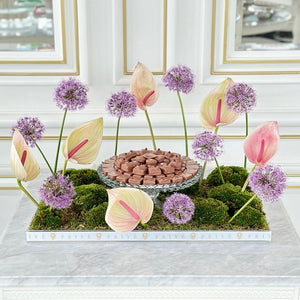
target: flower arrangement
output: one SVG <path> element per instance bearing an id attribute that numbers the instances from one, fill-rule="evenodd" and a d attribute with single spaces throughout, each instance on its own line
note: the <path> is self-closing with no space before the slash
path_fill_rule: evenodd
<path id="1" fill-rule="evenodd" d="M 45 129 L 37 117 L 25 117 L 17 121 L 12 130 L 13 134 L 11 150 L 11 166 L 20 187 L 38 208 L 30 229 L 110 229 L 120 232 L 128 232 L 135 229 L 148 230 L 230 229 L 267 229 L 267 224 L 261 200 L 273 202 L 279 198 L 285 187 L 286 178 L 280 168 L 269 164 L 270 159 L 275 155 L 279 145 L 279 137 L 277 121 L 265 122 L 248 135 L 248 114 L 256 104 L 256 93 L 248 84 L 233 82 L 230 78 L 226 79 L 207 95 L 200 107 L 200 123 L 205 130 L 195 135 L 192 144 L 193 154 L 196 160 L 202 163 L 202 174 L 199 182 L 176 193 L 164 192 L 157 197 L 162 203 L 162 208 L 156 207 L 148 194 L 138 188 L 110 188 L 100 179 L 95 169 L 67 169 L 68 161 L 79 164 L 89 164 L 96 159 L 101 146 L 103 126 L 103 119 L 99 118 L 82 124 L 75 128 L 61 146 L 63 131 L 68 111 L 83 109 L 88 102 L 87 97 L 88 88 L 76 79 L 70 78 L 61 82 L 55 90 L 54 97 L 57 106 L 64 111 L 58 142 L 54 166 L 52 166 L 37 143 L 41 139 Z M 117 158 L 120 121 L 122 117 L 134 117 L 137 107 L 144 111 L 151 135 L 153 148 L 159 155 L 160 151 L 157 147 L 147 108 L 155 104 L 159 96 L 158 86 L 153 75 L 143 63 L 137 63 L 130 85 L 130 92 L 123 90 L 113 93 L 106 102 L 106 109 L 112 116 L 117 117 L 116 136 L 114 154 Z M 244 112 L 246 117 L 246 131 L 244 145 L 245 158 L 241 166 L 220 166 L 217 159 L 224 151 L 224 141 L 218 133 L 219 128 L 235 121 Z M 167 88 L 177 92 L 184 127 L 185 156 L 189 154 L 186 122 L 180 93 L 189 94 L 194 86 L 194 75 L 189 67 L 178 65 L 170 69 L 164 76 L 162 80 Z M 40 201 L 35 200 L 21 183 L 37 178 L 39 174 L 39 167 L 28 147 L 37 147 L 48 167 L 51 174 L 40 187 Z M 215 160 L 216 168 L 205 178 L 206 165 Z M 58 170 L 58 156 L 61 151 L 65 160 L 62 170 Z M 246 168 L 247 160 L 254 165 L 249 174 Z"/>

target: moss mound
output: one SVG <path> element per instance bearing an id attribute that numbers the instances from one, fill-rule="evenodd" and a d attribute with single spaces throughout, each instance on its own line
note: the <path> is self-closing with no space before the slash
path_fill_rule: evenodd
<path id="1" fill-rule="evenodd" d="M 92 169 L 77 169 L 69 168 L 71 169 L 67 169 L 65 173 L 67 175 L 69 175 L 70 180 L 73 182 L 74 186 L 86 185 L 89 184 L 93 183 L 101 185 L 104 185 L 100 179 L 98 174 L 96 170 Z"/>
<path id="2" fill-rule="evenodd" d="M 195 211 L 193 217 L 194 220 L 202 224 L 219 224 L 223 222 L 227 219 L 229 218 L 227 205 L 220 201 L 212 198 L 197 198 L 193 199 L 195 206 Z"/>
<path id="3" fill-rule="evenodd" d="M 225 183 L 230 183 L 234 185 L 243 186 L 248 176 L 248 173 L 246 169 L 238 166 L 220 166 L 220 169 L 224 179 Z M 210 186 L 217 186 L 222 184 L 222 183 L 218 169 L 216 168 L 207 176 L 206 181 Z"/>
<path id="4" fill-rule="evenodd" d="M 200 185 L 199 181 L 190 187 L 182 190 L 179 192 L 182 193 L 191 196 L 189 197 L 193 196 L 202 197 L 206 198 L 209 190 L 210 188 L 209 184 L 205 181 L 207 180 L 203 180 Z"/>
<path id="5" fill-rule="evenodd" d="M 78 209 L 82 209 L 86 211 L 89 210 L 98 205 L 108 201 L 108 195 L 106 190 L 103 185 L 93 183 L 91 184 L 76 186 L 75 188 L 76 194 L 73 200 L 73 201 L 75 205 Z"/>
<path id="6" fill-rule="evenodd" d="M 261 228 L 267 227 L 267 223 L 266 221 L 265 214 L 262 212 L 250 206 L 247 206 L 240 214 L 236 216 L 234 220 L 232 222 L 236 225 L 242 226 L 245 227 L 254 227 L 252 226 L 259 227 L 263 227 Z"/>
<path id="7" fill-rule="evenodd" d="M 39 207 L 31 224 L 30 227 L 31 230 L 37 230 L 41 228 L 45 227 L 50 230 L 52 230 L 59 229 L 62 225 L 63 224 L 62 219 L 62 214 L 61 210 L 52 209 L 48 206 L 47 206 L 41 201 L 39 205 Z"/>
<path id="8" fill-rule="evenodd" d="M 93 228 L 99 226 L 99 225 L 104 226 L 106 225 L 105 219 L 105 215 L 107 208 L 108 204 L 109 203 L 105 202 L 95 207 L 93 207 L 88 213 L 87 212 L 85 217 L 88 225 Z"/>
<path id="9" fill-rule="evenodd" d="M 229 209 L 229 213 L 232 214 L 237 210 L 241 208 L 253 195 L 253 193 L 247 191 L 241 192 L 241 187 L 239 186 L 233 186 L 235 185 L 228 183 L 227 183 L 214 187 L 209 190 L 208 195 L 210 198 L 214 198 L 221 201 L 227 205 Z M 260 199 L 256 198 L 255 197 L 249 205 L 261 211 L 262 209 L 262 203 Z"/>

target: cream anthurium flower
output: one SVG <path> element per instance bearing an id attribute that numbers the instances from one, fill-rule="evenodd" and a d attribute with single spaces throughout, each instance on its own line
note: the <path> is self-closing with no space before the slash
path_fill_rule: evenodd
<path id="1" fill-rule="evenodd" d="M 238 118 L 239 114 L 235 113 L 235 112 L 228 109 L 225 103 L 225 96 L 228 88 L 234 85 L 234 83 L 231 78 L 227 78 L 227 79 L 220 83 L 214 90 L 210 92 L 204 100 L 201 106 L 200 111 L 200 120 L 202 125 L 205 129 L 214 130 L 216 127 L 232 123 Z"/>
<path id="2" fill-rule="evenodd" d="M 36 178 L 40 174 L 40 169 L 38 164 L 32 155 L 22 135 L 16 127 L 13 134 L 10 156 L 10 161 L 12 170 L 16 178 L 20 181 L 30 181 Z"/>
<path id="3" fill-rule="evenodd" d="M 145 106 L 151 106 L 157 101 L 159 94 L 158 86 L 152 73 L 144 64 L 138 62 L 132 75 L 130 87 L 131 93 L 135 96 L 137 105 L 140 109 L 145 110 Z"/>
<path id="4" fill-rule="evenodd" d="M 73 163 L 84 164 L 89 164 L 93 162 L 96 158 L 98 154 L 101 145 L 103 133 L 103 117 L 84 123 L 74 129 L 70 134 L 64 143 L 62 149 L 63 154 L 65 159 Z"/>
<path id="5" fill-rule="evenodd" d="M 115 188 L 107 191 L 109 200 L 105 218 L 106 223 L 115 231 L 120 232 L 127 232 L 131 231 L 140 223 L 144 224 L 149 221 L 152 215 L 154 206 L 152 200 L 148 194 L 138 189 L 132 188 Z"/>

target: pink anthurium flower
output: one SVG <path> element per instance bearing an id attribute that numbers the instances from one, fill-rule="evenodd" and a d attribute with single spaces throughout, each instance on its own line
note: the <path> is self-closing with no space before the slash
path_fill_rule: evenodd
<path id="1" fill-rule="evenodd" d="M 86 164 L 92 163 L 96 158 L 98 154 L 101 145 L 103 132 L 103 118 L 100 118 L 84 123 L 74 129 L 70 134 L 63 145 L 62 150 L 64 156 L 66 160 L 73 163 Z"/>
<path id="2" fill-rule="evenodd" d="M 280 139 L 277 122 L 275 121 L 271 121 L 263 124 L 259 126 L 245 139 L 244 146 L 244 151 L 249 161 L 257 165 L 264 167 L 267 162 L 274 156 L 278 148 Z"/>
<path id="3" fill-rule="evenodd" d="M 13 133 L 11 150 L 10 155 L 11 168 L 17 180 L 27 182 L 25 181 L 30 181 L 34 179 L 39 175 L 40 171 L 38 164 L 30 152 L 25 140 L 19 130 L 15 128 Z"/>
<path id="4" fill-rule="evenodd" d="M 131 93 L 135 96 L 137 105 L 140 109 L 145 110 L 145 106 L 151 106 L 157 101 L 159 94 L 158 86 L 151 71 L 147 69 L 145 65 L 139 62 L 138 62 L 133 73 L 130 87 Z"/>
<path id="5" fill-rule="evenodd" d="M 153 149 L 156 150 L 156 145 L 153 131 L 151 123 L 146 107 L 153 105 L 157 101 L 159 94 L 158 86 L 151 71 L 144 65 L 142 63 L 138 62 L 133 73 L 130 86 L 131 93 L 133 94 L 136 99 L 136 104 L 140 109 L 144 110 L 147 120 L 151 135 L 153 145 Z"/>
<path id="6" fill-rule="evenodd" d="M 231 78 L 227 78 L 227 79 L 220 83 L 214 90 L 210 92 L 204 100 L 201 106 L 200 111 L 200 119 L 202 126 L 206 129 L 213 130 L 220 126 L 226 125 L 232 123 L 238 118 L 239 114 L 235 112 L 228 109 L 225 103 L 225 96 L 228 88 L 234 85 L 234 83 Z"/>
<path id="7" fill-rule="evenodd" d="M 153 202 L 148 194 L 138 189 L 132 188 L 115 188 L 107 191 L 109 200 L 108 206 L 105 217 L 106 223 L 114 230 L 118 232 L 128 232 L 133 230 L 140 223 L 144 224 L 149 221 L 152 215 L 153 211 Z"/>

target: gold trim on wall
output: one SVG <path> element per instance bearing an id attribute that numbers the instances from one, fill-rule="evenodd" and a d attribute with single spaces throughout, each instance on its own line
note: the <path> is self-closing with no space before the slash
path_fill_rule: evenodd
<path id="1" fill-rule="evenodd" d="M 163 10 L 164 8 L 163 17 L 163 62 L 162 71 L 157 71 L 151 72 L 155 75 L 162 75 L 166 73 L 167 50 L 167 0 L 162 0 L 163 2 Z M 127 58 L 127 17 L 126 4 L 127 0 L 123 0 L 123 64 L 124 66 L 123 71 L 124 75 L 132 75 L 133 73 L 132 71 L 128 71 Z"/>
<path id="2" fill-rule="evenodd" d="M 121 140 L 151 140 L 151 136 L 133 135 L 135 136 L 119 136 L 120 141 Z M 160 140 L 183 140 L 186 138 L 182 135 L 178 135 L 170 136 L 161 135 L 159 136 L 155 136 L 155 139 Z M 245 135 L 221 135 L 222 140 L 223 139 L 228 139 L 226 140 L 232 139 L 236 140 L 237 139 L 245 139 Z M 280 135 L 280 139 L 292 139 L 292 140 L 296 139 L 300 139 L 300 135 Z M 41 139 L 44 140 L 58 140 L 60 136 L 45 136 Z M 103 140 L 115 140 L 115 136 L 103 136 Z M 13 138 L 10 136 L 0 136 L 0 141 L 3 140 L 10 140 Z M 187 137 L 191 140 L 195 137 L 192 135 Z M 64 136 L 61 138 L 64 140 L 68 137 Z"/>
<path id="3" fill-rule="evenodd" d="M 13 187 L 6 186 L 8 187 L 0 187 L 0 190 L 18 190 L 21 189 L 17 186 Z"/>
<path id="4" fill-rule="evenodd" d="M 79 57 L 79 48 L 78 25 L 78 17 L 77 4 L 77 0 L 73 0 L 74 10 L 74 32 L 75 38 L 74 36 L 75 42 L 75 54 L 76 72 L 46 72 L 48 73 L 42 72 L 0 72 L 0 76 L 59 76 L 78 75 L 80 74 Z M 22 61 L 1 61 L 0 59 L 0 64 L 67 64 L 66 43 L 66 39 L 65 16 L 65 0 L 61 0 L 61 7 L 62 29 L 62 46 L 63 60 L 44 60 L 32 61 L 28 60 Z"/>
<path id="5" fill-rule="evenodd" d="M 216 1 L 218 0 L 213 0 L 212 13 L 212 24 L 211 47 L 211 67 L 210 69 L 211 75 L 268 75 L 291 74 L 300 74 L 300 70 L 298 71 L 215 71 L 214 68 L 215 44 L 215 39 L 216 17 Z M 241 64 L 246 63 L 244 64 L 265 63 L 296 63 L 300 62 L 300 59 L 279 59 L 275 60 L 273 59 L 265 60 L 260 60 L 256 59 L 252 60 L 227 60 L 227 48 L 228 28 L 229 6 L 229 0 L 225 0 L 224 21 L 224 30 L 223 53 L 223 64 Z"/>

